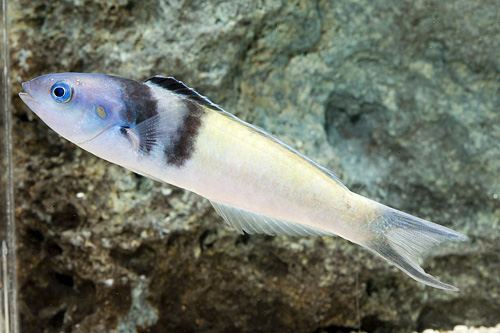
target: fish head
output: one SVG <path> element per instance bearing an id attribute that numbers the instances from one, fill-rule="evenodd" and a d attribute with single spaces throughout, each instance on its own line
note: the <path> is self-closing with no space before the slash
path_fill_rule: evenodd
<path id="1" fill-rule="evenodd" d="M 61 73 L 41 76 L 26 82 L 22 83 L 23 91 L 19 95 L 23 102 L 51 128 L 66 139 L 78 145 L 93 140 L 111 128 L 126 124 L 125 106 L 121 97 L 119 86 L 109 75 L 98 74 Z"/>

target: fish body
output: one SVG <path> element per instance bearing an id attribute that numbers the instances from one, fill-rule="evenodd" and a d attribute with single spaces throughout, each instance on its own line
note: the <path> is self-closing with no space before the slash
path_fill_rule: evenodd
<path id="1" fill-rule="evenodd" d="M 104 159 L 156 180 L 187 189 L 207 198 L 226 222 L 240 232 L 269 234 L 312 235 L 337 235 L 371 250 L 399 268 L 418 281 L 441 289 L 458 290 L 425 273 L 418 263 L 419 256 L 434 245 L 447 240 L 465 240 L 465 236 L 450 229 L 396 210 L 351 192 L 332 173 L 264 131 L 237 118 L 175 79 L 157 76 L 142 82 L 101 74 L 62 73 L 42 76 L 22 84 L 25 91 L 19 96 L 46 124 L 71 142 Z"/>

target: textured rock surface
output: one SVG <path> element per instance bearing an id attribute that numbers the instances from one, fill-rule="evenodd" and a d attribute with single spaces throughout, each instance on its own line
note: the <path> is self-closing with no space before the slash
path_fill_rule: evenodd
<path id="1" fill-rule="evenodd" d="M 19 232 L 19 276 L 22 332 L 57 331 L 87 332 L 242 331 L 347 331 L 352 328 L 381 332 L 453 328 L 456 324 L 494 326 L 500 319 L 500 246 L 499 237 L 500 153 L 497 142 L 500 137 L 500 30 L 497 1 L 209 1 L 75 1 L 55 2 L 19 0 L 10 2 L 10 30 L 13 94 L 20 91 L 20 82 L 46 73 L 68 71 L 105 72 L 142 80 L 154 74 L 172 75 L 194 87 L 231 112 L 267 130 L 337 173 L 352 190 L 400 209 L 460 230 L 471 238 L 464 244 L 450 244 L 431 252 L 424 262 L 425 269 L 444 281 L 460 287 L 460 293 L 450 293 L 422 286 L 361 248 L 337 238 L 241 236 L 225 225 L 206 201 L 193 194 L 137 176 L 85 153 L 52 132 L 14 96 L 15 120 L 16 210 Z"/>

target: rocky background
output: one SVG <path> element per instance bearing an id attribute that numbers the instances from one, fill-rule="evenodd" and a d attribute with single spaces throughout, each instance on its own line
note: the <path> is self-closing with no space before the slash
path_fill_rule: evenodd
<path id="1" fill-rule="evenodd" d="M 339 1 L 228 0 L 210 1 L 69 0 L 65 1 L 12 0 L 9 4 L 14 130 L 16 202 L 19 248 L 20 319 L 23 332 L 231 332 L 235 331 L 304 332 L 346 332 L 359 329 L 373 333 L 452 328 L 456 324 L 495 326 L 500 320 L 500 148 L 500 19 L 497 0 Z M 352 190 L 402 210 L 459 230 L 469 236 L 468 242 L 443 246 L 431 251 L 422 263 L 427 272 L 462 289 L 458 293 L 441 291 L 419 284 L 371 253 L 340 238 L 241 236 L 224 224 L 205 199 L 168 185 L 157 183 L 99 159 L 60 138 L 31 113 L 17 96 L 21 82 L 43 74 L 68 71 L 101 72 L 142 80 L 156 74 L 175 76 L 234 114 L 265 129 L 335 172 Z"/>

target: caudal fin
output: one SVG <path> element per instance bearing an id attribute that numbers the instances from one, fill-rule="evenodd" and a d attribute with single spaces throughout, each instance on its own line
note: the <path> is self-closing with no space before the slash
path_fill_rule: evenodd
<path id="1" fill-rule="evenodd" d="M 457 240 L 464 241 L 467 237 L 455 231 L 437 224 L 421 219 L 383 205 L 379 206 L 381 213 L 378 220 L 373 222 L 372 226 L 374 231 L 373 237 L 362 244 L 372 251 L 378 254 L 416 280 L 433 287 L 447 290 L 458 291 L 457 287 L 443 283 L 425 272 L 420 266 L 418 262 L 419 257 L 426 251 L 437 244 L 450 240 Z"/>

